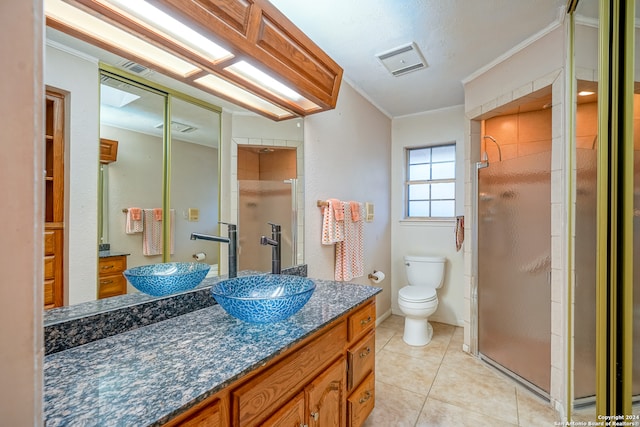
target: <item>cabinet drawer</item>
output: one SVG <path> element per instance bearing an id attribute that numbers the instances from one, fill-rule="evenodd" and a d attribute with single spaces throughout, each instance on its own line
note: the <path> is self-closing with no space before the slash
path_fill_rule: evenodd
<path id="1" fill-rule="evenodd" d="M 348 361 L 348 374 L 347 385 L 349 391 L 360 383 L 364 377 L 374 370 L 375 360 L 375 331 L 371 330 L 367 336 L 357 343 L 354 347 L 349 349 L 347 353 Z"/>
<path id="2" fill-rule="evenodd" d="M 98 280 L 98 299 L 100 299 L 118 295 L 122 295 L 127 293 L 127 282 L 125 277 L 120 273 L 120 274 L 105 276 L 100 276 Z"/>
<path id="3" fill-rule="evenodd" d="M 55 257 L 54 255 L 44 256 L 44 277 L 45 281 L 54 279 L 55 265 Z"/>
<path id="4" fill-rule="evenodd" d="M 347 398 L 347 403 L 349 427 L 360 427 L 374 408 L 375 400 L 375 384 L 374 373 L 372 372 L 352 394 Z"/>
<path id="5" fill-rule="evenodd" d="M 329 362 L 337 357 L 345 349 L 347 330 L 345 322 L 340 322 L 330 330 L 307 344 L 274 365 L 256 377 L 232 391 L 233 417 L 233 425 L 242 427 L 259 425 L 261 419 L 270 412 L 289 399 L 304 386 L 304 381 L 321 371 Z"/>
<path id="6" fill-rule="evenodd" d="M 349 342 L 352 342 L 360 337 L 375 326 L 376 311 L 374 301 L 372 301 L 349 316 L 348 321 L 348 338 Z"/>
<path id="7" fill-rule="evenodd" d="M 44 283 L 44 304 L 45 308 L 53 307 L 55 303 L 54 296 L 54 280 L 45 280 Z"/>
<path id="8" fill-rule="evenodd" d="M 127 265 L 125 256 L 117 256 L 113 257 L 100 258 L 99 262 L 99 266 L 98 273 L 100 276 L 105 275 L 109 275 L 121 272 L 125 270 Z"/>
<path id="9" fill-rule="evenodd" d="M 44 235 L 44 255 L 51 255 L 55 254 L 56 246 L 56 232 L 54 231 L 49 230 L 45 230 Z"/>

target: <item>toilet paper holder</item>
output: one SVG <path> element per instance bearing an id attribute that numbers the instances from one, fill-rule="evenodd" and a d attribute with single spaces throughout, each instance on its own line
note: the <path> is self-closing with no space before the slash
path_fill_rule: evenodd
<path id="1" fill-rule="evenodd" d="M 372 274 L 371 272 L 368 276 L 368 279 L 372 280 L 376 284 L 381 282 L 381 281 L 385 279 L 385 274 L 381 271 L 374 270 Z"/>

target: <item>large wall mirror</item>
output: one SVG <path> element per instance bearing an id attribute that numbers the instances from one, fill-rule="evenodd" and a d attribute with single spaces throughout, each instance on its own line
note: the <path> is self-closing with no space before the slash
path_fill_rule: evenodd
<path id="1" fill-rule="evenodd" d="M 167 261 L 193 261 L 194 254 L 206 254 L 202 261 L 212 265 L 210 275 L 226 273 L 227 250 L 218 243 L 189 240 L 192 231 L 225 235 L 226 227 L 219 225 L 219 221 L 238 222 L 237 200 L 228 195 L 236 191 L 237 182 L 231 171 L 237 171 L 237 160 L 232 151 L 235 138 L 288 149 L 295 148 L 301 175 L 303 130 L 301 119 L 273 122 L 184 83 L 133 63 L 124 58 L 48 27 L 46 31 L 45 82 L 47 86 L 65 93 L 65 208 L 64 305 L 69 306 L 119 294 L 111 289 L 100 295 L 100 277 L 119 267 L 107 265 L 105 274 L 101 269 L 104 258 L 125 256 L 127 267 Z M 138 214 L 169 221 L 173 236 L 167 252 L 163 242 L 137 229 Z M 303 263 L 302 233 L 298 233 L 298 256 L 292 263 Z M 271 251 L 263 250 L 257 254 L 268 259 Z M 137 292 L 125 282 L 126 293 Z M 270 232 L 265 223 L 262 235 Z M 298 187 L 297 192 L 301 197 L 303 187 Z M 166 149 L 170 163 L 162 164 L 167 157 Z M 105 284 L 113 286 L 107 277 Z M 299 211 L 294 223 L 303 213 Z"/>

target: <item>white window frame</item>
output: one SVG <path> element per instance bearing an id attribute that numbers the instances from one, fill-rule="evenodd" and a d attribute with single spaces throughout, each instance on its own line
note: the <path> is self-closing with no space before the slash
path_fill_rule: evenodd
<path id="1" fill-rule="evenodd" d="M 456 186 L 457 156 L 454 155 L 454 177 L 446 179 L 409 180 L 410 166 L 410 153 L 415 150 L 430 149 L 441 147 L 453 147 L 455 153 L 457 153 L 456 142 L 448 142 L 440 144 L 409 147 L 405 147 L 404 174 L 404 220 L 411 220 L 446 219 L 454 218 L 456 214 Z M 417 200 L 423 200 L 431 202 L 441 200 L 453 201 L 453 211 L 451 216 L 409 216 L 409 206 L 411 201 L 409 195 L 409 189 L 411 185 L 422 184 L 433 184 L 435 183 L 451 183 L 454 185 L 453 196 L 451 199 L 433 199 L 430 197 L 427 199 L 414 199 Z M 429 214 L 431 214 L 431 206 L 429 206 Z M 430 160 L 429 164 L 434 164 Z"/>

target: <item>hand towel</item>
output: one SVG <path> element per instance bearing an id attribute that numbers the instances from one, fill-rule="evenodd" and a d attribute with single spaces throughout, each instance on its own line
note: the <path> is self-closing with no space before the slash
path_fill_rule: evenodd
<path id="1" fill-rule="evenodd" d="M 135 221 L 141 221 L 142 219 L 142 212 L 141 208 L 133 207 L 129 208 L 128 207 L 128 211 L 131 215 L 131 219 Z"/>
<path id="2" fill-rule="evenodd" d="M 361 204 L 358 202 L 354 201 L 350 201 L 349 203 L 350 205 L 351 217 L 354 222 L 360 221 L 361 217 Z"/>
<path id="3" fill-rule="evenodd" d="M 128 208 L 126 215 L 125 232 L 127 234 L 135 234 L 143 232 L 143 224 L 141 210 L 140 208 Z"/>
<path id="4" fill-rule="evenodd" d="M 342 202 L 335 199 L 329 199 L 326 206 L 323 207 L 323 217 L 322 230 L 321 243 L 325 245 L 335 244 L 337 242 L 344 240 L 344 221 L 337 221 L 335 214 L 337 210 L 335 205 L 340 205 L 340 209 L 343 213 Z"/>
<path id="5" fill-rule="evenodd" d="M 344 219 L 344 207 L 342 202 L 336 199 L 328 199 L 332 207 L 333 205 L 335 219 L 338 221 L 343 221 Z"/>
<path id="6" fill-rule="evenodd" d="M 163 213 L 162 208 L 154 208 L 153 211 L 154 215 L 154 219 L 157 221 L 162 221 L 162 217 Z"/>
<path id="7" fill-rule="evenodd" d="M 353 221 L 351 211 L 351 203 L 344 203 L 345 218 L 344 223 L 344 240 L 336 243 L 335 250 L 335 266 L 334 277 L 336 281 L 349 281 L 356 277 L 360 277 L 364 275 L 363 238 L 363 221 Z"/>

